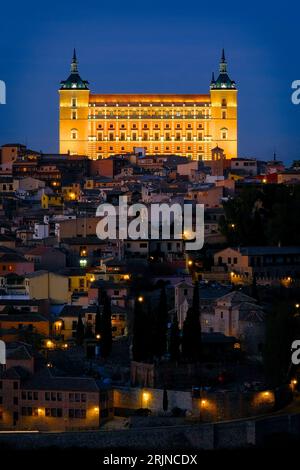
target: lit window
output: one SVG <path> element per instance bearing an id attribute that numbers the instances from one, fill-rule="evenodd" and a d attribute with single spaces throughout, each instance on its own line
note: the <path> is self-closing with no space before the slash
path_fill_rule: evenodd
<path id="1" fill-rule="evenodd" d="M 77 129 L 72 129 L 71 132 L 71 139 L 73 140 L 77 140 L 78 136 L 78 132 Z"/>
<path id="2" fill-rule="evenodd" d="M 221 131 L 221 139 L 223 140 L 227 139 L 228 131 L 228 129 L 224 128 L 222 128 Z"/>

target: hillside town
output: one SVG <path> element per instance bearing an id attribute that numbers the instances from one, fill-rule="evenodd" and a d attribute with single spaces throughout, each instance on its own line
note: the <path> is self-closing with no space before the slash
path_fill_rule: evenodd
<path id="1" fill-rule="evenodd" d="M 198 160 L 175 154 L 149 154 L 139 147 L 128 153 L 116 154 L 104 159 L 93 159 L 84 155 L 46 154 L 19 144 L 5 144 L 1 146 L 0 209 L 0 338 L 5 344 L 5 363 L 1 366 L 0 387 L 0 430 L 72 431 L 134 427 L 142 424 L 208 422 L 255 416 L 272 412 L 290 402 L 298 384 L 297 369 L 291 363 L 289 353 L 292 340 L 297 338 L 299 313 L 300 251 L 299 239 L 300 177 L 299 160 L 288 166 L 274 156 L 266 162 L 255 158 L 227 158 L 220 145 L 212 149 L 210 159 Z M 120 196 L 126 196 L 131 204 L 139 202 L 148 207 L 153 203 L 204 204 L 204 245 L 201 250 L 187 251 L 185 236 L 182 240 L 120 239 L 100 240 L 96 234 L 97 222 L 96 209 L 102 202 L 118 206 Z"/>

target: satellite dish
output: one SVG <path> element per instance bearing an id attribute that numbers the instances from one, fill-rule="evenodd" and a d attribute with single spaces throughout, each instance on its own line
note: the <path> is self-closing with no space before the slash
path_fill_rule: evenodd
<path id="1" fill-rule="evenodd" d="M 6 363 L 6 345 L 4 341 L 0 340 L 0 363 L 1 365 L 5 365 Z"/>

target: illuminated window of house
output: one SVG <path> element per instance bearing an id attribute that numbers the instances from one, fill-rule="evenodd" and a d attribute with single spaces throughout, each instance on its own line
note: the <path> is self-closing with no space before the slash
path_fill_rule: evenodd
<path id="1" fill-rule="evenodd" d="M 222 100 L 222 106 L 226 107 L 227 105 L 227 101 L 224 97 Z"/>
<path id="2" fill-rule="evenodd" d="M 77 99 L 76 98 L 72 98 L 71 103 L 72 107 L 77 107 Z"/>
<path id="3" fill-rule="evenodd" d="M 226 119 L 227 116 L 226 111 L 222 111 L 222 119 Z"/>
<path id="4" fill-rule="evenodd" d="M 226 128 L 222 128 L 224 129 L 221 129 L 221 137 L 223 140 L 227 139 L 227 135 L 228 131 Z"/>
<path id="5" fill-rule="evenodd" d="M 71 132 L 71 138 L 72 140 L 76 140 L 78 137 L 78 133 L 77 129 L 72 129 Z"/>
<path id="6" fill-rule="evenodd" d="M 73 120 L 77 119 L 77 111 L 72 111 L 72 118 Z"/>

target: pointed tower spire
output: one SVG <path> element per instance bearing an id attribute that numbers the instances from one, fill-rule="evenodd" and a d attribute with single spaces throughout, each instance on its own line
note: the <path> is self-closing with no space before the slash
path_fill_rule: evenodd
<path id="1" fill-rule="evenodd" d="M 221 60 L 222 62 L 226 62 L 225 57 L 225 52 L 223 47 L 222 51 L 222 55 Z"/>
<path id="2" fill-rule="evenodd" d="M 214 72 L 212 72 L 212 76 L 210 86 L 211 88 L 215 88 L 215 77 Z"/>
<path id="3" fill-rule="evenodd" d="M 225 52 L 223 47 L 222 52 L 222 54 L 220 64 L 220 69 L 219 67 L 220 73 L 227 73 L 227 65 L 225 57 Z"/>
<path id="4" fill-rule="evenodd" d="M 71 73 L 78 73 L 78 64 L 77 60 L 76 51 L 74 47 L 72 62 L 71 63 Z"/>
<path id="5" fill-rule="evenodd" d="M 82 79 L 80 76 L 78 72 L 78 64 L 76 52 L 75 47 L 74 49 L 71 64 L 71 73 L 67 79 L 62 81 L 61 80 L 61 85 L 60 89 L 77 89 L 88 90 L 88 81 Z"/>

